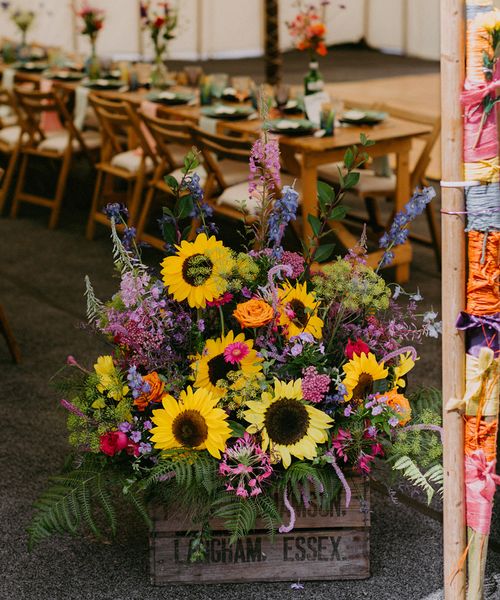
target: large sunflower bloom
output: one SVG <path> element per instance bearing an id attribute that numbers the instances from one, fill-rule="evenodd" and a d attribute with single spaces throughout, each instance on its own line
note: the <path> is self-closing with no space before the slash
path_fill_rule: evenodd
<path id="1" fill-rule="evenodd" d="M 245 340 L 245 335 L 241 333 L 235 337 L 233 331 L 229 331 L 227 335 L 220 338 L 207 340 L 201 355 L 192 365 L 195 375 L 194 387 L 207 389 L 218 399 L 222 398 L 226 392 L 225 388 L 217 387 L 217 382 L 224 380 L 230 382 L 229 386 L 236 390 L 242 388 L 247 380 L 257 377 L 262 370 L 263 359 L 257 355 L 256 351 L 253 347 L 253 340 Z"/>
<path id="2" fill-rule="evenodd" d="M 176 246 L 177 251 L 176 255 L 165 258 L 162 263 L 163 282 L 176 301 L 187 300 L 191 308 L 204 308 L 207 302 L 219 298 L 227 289 L 227 277 L 234 265 L 231 251 L 213 236 L 208 239 L 205 233 L 200 233 L 194 242 L 181 241 L 180 246 Z"/>
<path id="3" fill-rule="evenodd" d="M 300 459 L 313 460 L 317 454 L 317 445 L 326 442 L 328 438 L 327 430 L 331 427 L 332 419 L 322 411 L 309 405 L 303 401 L 302 390 L 302 383 L 300 379 L 286 383 L 275 379 L 273 392 L 263 392 L 261 401 L 251 401 L 247 402 L 248 410 L 244 412 L 244 417 L 250 424 L 247 428 L 248 433 L 260 433 L 262 437 L 262 448 L 265 452 L 269 447 L 271 458 L 276 462 L 282 461 L 284 468 L 290 467 L 292 455 Z"/>
<path id="4" fill-rule="evenodd" d="M 352 359 L 343 366 L 345 377 L 342 383 L 346 388 L 347 392 L 345 396 L 345 401 L 353 400 L 360 401 L 364 399 L 366 395 L 372 392 L 373 381 L 385 379 L 389 374 L 383 363 L 379 364 L 376 359 L 374 353 L 361 353 L 360 355 L 354 354 Z"/>
<path id="5" fill-rule="evenodd" d="M 307 292 L 306 284 L 297 283 L 294 288 L 287 282 L 283 287 L 278 290 L 279 304 L 278 308 L 279 314 L 279 324 L 285 328 L 288 339 L 302 333 L 309 333 L 319 340 L 322 334 L 323 322 L 317 315 L 317 310 L 319 303 L 316 299 L 314 294 Z"/>
<path id="6" fill-rule="evenodd" d="M 206 450 L 217 459 L 221 458 L 221 453 L 225 448 L 225 443 L 232 433 L 226 420 L 227 415 L 223 410 L 215 407 L 217 400 L 208 390 L 200 389 L 195 391 L 189 386 L 186 391 L 180 392 L 179 401 L 169 395 L 164 395 L 162 402 L 163 408 L 153 411 L 152 421 L 156 425 L 151 430 L 153 442 L 156 448 L 165 450 L 179 448 L 189 448 L 197 450 Z"/>

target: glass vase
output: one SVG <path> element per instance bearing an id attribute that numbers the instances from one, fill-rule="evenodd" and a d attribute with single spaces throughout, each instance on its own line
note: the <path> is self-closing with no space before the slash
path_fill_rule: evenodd
<path id="1" fill-rule="evenodd" d="M 324 88 L 324 82 L 323 77 L 319 70 L 319 66 L 317 60 L 311 60 L 309 64 L 309 71 L 306 75 L 304 79 L 304 91 L 305 95 L 309 95 L 318 92 L 322 91 Z"/>
<path id="2" fill-rule="evenodd" d="M 27 62 L 30 58 L 30 52 L 29 48 L 27 44 L 27 31 L 23 30 L 21 32 L 21 42 L 17 49 L 17 59 L 22 62 Z"/>
<path id="3" fill-rule="evenodd" d="M 155 57 L 152 70 L 151 71 L 151 89 L 157 91 L 165 90 L 168 86 L 168 70 L 163 60 L 161 52 L 157 51 Z"/>
<path id="4" fill-rule="evenodd" d="M 101 64 L 96 52 L 95 41 L 91 45 L 91 54 L 86 64 L 86 69 L 87 75 L 90 81 L 94 81 L 100 78 L 101 72 Z"/>

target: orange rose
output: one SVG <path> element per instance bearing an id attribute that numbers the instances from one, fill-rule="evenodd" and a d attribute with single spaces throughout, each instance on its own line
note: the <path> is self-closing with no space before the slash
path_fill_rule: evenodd
<path id="1" fill-rule="evenodd" d="M 263 300 L 257 299 L 252 299 L 246 302 L 238 304 L 237 307 L 233 313 L 233 315 L 238 321 L 242 327 L 259 327 L 268 324 L 274 317 L 274 312 L 271 306 Z"/>
<path id="2" fill-rule="evenodd" d="M 311 25 L 310 30 L 313 36 L 319 37 L 323 37 L 326 32 L 326 28 L 325 24 L 321 23 L 316 23 Z"/>
<path id="3" fill-rule="evenodd" d="M 317 47 L 316 50 L 317 54 L 321 56 L 325 56 L 327 53 L 328 52 L 327 48 L 323 42 L 320 42 Z"/>
<path id="4" fill-rule="evenodd" d="M 404 425 L 408 423 L 411 417 L 411 409 L 409 401 L 404 395 L 398 393 L 396 388 L 387 393 L 383 395 L 387 397 L 387 405 L 393 409 L 397 412 L 400 425 Z"/>
<path id="5" fill-rule="evenodd" d="M 144 411 L 150 403 L 160 403 L 164 394 L 164 385 L 157 372 L 154 371 L 143 377 L 143 381 L 149 384 L 149 392 L 142 394 L 134 400 L 134 404 L 138 409 L 140 411 Z"/>

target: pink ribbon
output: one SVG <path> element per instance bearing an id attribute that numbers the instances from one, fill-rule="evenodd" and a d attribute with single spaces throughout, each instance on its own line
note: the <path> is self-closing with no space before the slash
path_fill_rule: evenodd
<path id="1" fill-rule="evenodd" d="M 467 109 L 480 104 L 486 96 L 496 92 L 496 88 L 500 86 L 500 81 L 494 80 L 486 84 L 472 84 L 466 81 L 464 89 L 461 95 L 461 104 Z"/>
<path id="2" fill-rule="evenodd" d="M 493 499 L 497 485 L 500 485 L 500 476 L 495 474 L 496 460 L 488 462 L 483 450 L 477 450 L 471 455 L 465 457 L 465 472 L 466 494 L 467 518 L 467 525 L 475 531 L 484 535 L 488 535 L 490 531 L 493 503 Z"/>

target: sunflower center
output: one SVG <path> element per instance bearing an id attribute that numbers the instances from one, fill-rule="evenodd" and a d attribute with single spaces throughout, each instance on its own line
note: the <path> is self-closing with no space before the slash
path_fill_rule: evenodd
<path id="1" fill-rule="evenodd" d="M 174 420 L 172 424 L 172 431 L 177 441 L 183 446 L 194 448 L 202 444 L 208 438 L 208 430 L 205 419 L 197 410 L 183 410 Z"/>
<path id="2" fill-rule="evenodd" d="M 208 369 L 209 379 L 212 385 L 216 386 L 218 381 L 227 379 L 228 374 L 232 371 L 236 370 L 231 363 L 227 362 L 223 353 L 215 356 L 208 361 Z"/>
<path id="3" fill-rule="evenodd" d="M 367 394 L 371 392 L 373 381 L 373 377 L 369 374 L 363 372 L 359 376 L 358 381 L 356 385 L 353 390 L 353 394 L 352 396 L 353 400 L 363 399 Z"/>
<path id="4" fill-rule="evenodd" d="M 293 318 L 291 319 L 294 324 L 304 327 L 308 324 L 309 316 L 306 312 L 304 303 L 300 300 L 296 299 L 292 299 L 289 304 L 290 309 L 294 314 Z"/>
<path id="5" fill-rule="evenodd" d="M 213 267 L 213 263 L 208 257 L 203 254 L 198 253 L 187 258 L 184 262 L 182 268 L 182 275 L 184 280 L 191 286 L 196 287 L 203 285 L 208 280 L 212 273 Z"/>
<path id="6" fill-rule="evenodd" d="M 276 444 L 288 446 L 292 445 L 301 440 L 307 433 L 310 419 L 306 407 L 297 400 L 284 398 L 272 403 L 266 412 L 264 423 L 270 440 Z"/>

